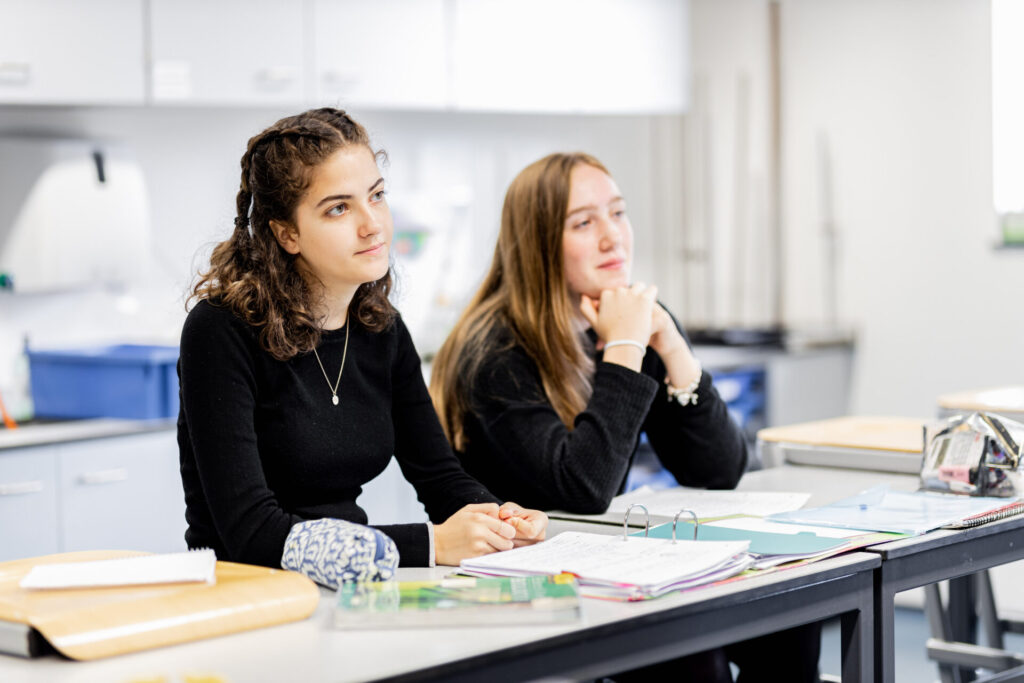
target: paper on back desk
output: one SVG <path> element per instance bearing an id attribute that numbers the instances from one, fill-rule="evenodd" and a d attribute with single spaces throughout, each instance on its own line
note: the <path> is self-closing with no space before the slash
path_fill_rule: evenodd
<path id="1" fill-rule="evenodd" d="M 773 521 L 788 522 L 901 533 L 916 535 L 1003 507 L 1014 500 L 1010 498 L 979 497 L 918 491 L 910 492 L 893 491 L 883 485 L 821 507 L 804 509 L 774 514 L 768 518 Z"/>
<path id="2" fill-rule="evenodd" d="M 681 509 L 693 510 L 700 520 L 735 515 L 765 516 L 770 514 L 795 510 L 805 504 L 810 497 L 810 493 L 728 491 L 693 489 L 679 487 L 655 491 L 647 487 L 643 487 L 615 497 L 608 508 L 608 513 L 624 514 L 631 504 L 637 503 L 645 505 L 652 516 L 673 517 Z M 642 513 L 635 518 L 642 522 Z"/>

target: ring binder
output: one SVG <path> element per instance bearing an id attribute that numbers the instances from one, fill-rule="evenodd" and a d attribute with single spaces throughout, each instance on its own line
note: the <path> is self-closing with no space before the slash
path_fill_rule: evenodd
<path id="1" fill-rule="evenodd" d="M 693 539 L 694 541 L 698 540 L 698 533 L 699 521 L 695 511 L 684 508 L 678 511 L 675 515 L 672 526 L 672 542 L 676 543 L 676 527 L 681 514 L 686 513 L 690 515 L 693 521 L 694 528 L 693 529 Z"/>
<path id="2" fill-rule="evenodd" d="M 628 521 L 633 508 L 642 508 L 645 514 L 645 527 L 644 536 L 647 537 L 649 533 L 650 525 L 650 514 L 647 507 L 645 505 L 638 503 L 632 503 L 626 510 L 624 514 L 623 525 L 623 541 L 628 540 Z"/>

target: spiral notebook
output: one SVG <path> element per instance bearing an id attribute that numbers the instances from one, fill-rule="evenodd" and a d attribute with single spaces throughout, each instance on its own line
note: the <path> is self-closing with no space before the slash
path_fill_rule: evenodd
<path id="1" fill-rule="evenodd" d="M 33 590 L 105 587 L 174 583 L 215 583 L 216 556 L 213 550 L 204 549 L 193 551 L 59 564 L 42 564 L 33 567 L 19 583 L 21 588 Z"/>
<path id="2" fill-rule="evenodd" d="M 890 490 L 888 485 L 880 485 L 850 497 L 816 508 L 809 508 L 768 516 L 770 521 L 900 533 L 916 535 L 939 528 L 963 524 L 975 526 L 992 520 L 991 515 L 1001 515 L 1021 500 L 922 491 L 908 492 Z"/>
<path id="3" fill-rule="evenodd" d="M 971 528 L 1024 513 L 1024 501 L 1017 500 L 995 510 L 972 516 L 945 526 L 942 528 L 955 529 L 964 529 Z"/>

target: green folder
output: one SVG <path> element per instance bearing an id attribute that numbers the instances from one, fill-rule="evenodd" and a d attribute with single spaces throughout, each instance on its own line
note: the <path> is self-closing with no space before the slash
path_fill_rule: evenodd
<path id="1" fill-rule="evenodd" d="M 850 544 L 850 539 L 822 537 L 809 532 L 801 532 L 794 534 L 771 533 L 712 526 L 698 524 L 697 540 L 720 541 L 750 541 L 749 553 L 759 555 L 799 555 L 810 556 L 830 551 Z M 694 540 L 693 522 L 679 521 L 676 526 L 676 539 L 681 540 Z M 672 538 L 672 522 L 650 528 L 649 536 L 653 538 Z M 645 532 L 640 531 L 632 534 L 634 536 L 643 536 Z"/>

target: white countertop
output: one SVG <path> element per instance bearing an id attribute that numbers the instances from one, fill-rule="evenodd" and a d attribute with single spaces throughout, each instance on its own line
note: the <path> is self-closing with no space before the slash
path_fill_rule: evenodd
<path id="1" fill-rule="evenodd" d="M 0 429 L 0 450 L 36 446 L 57 443 L 173 429 L 176 423 L 174 419 L 139 420 L 105 418 L 98 418 L 24 425 L 14 429 Z"/>

